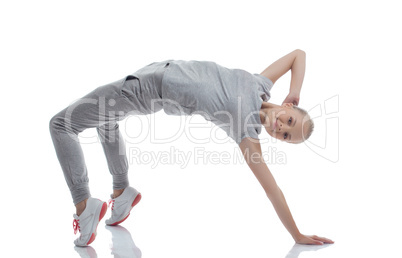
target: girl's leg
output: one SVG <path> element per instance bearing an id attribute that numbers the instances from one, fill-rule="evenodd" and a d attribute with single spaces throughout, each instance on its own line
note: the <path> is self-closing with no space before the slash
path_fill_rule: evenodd
<path id="1" fill-rule="evenodd" d="M 97 88 L 93 91 L 73 103 L 69 106 L 51 118 L 49 126 L 51 135 L 59 162 L 63 171 L 65 179 L 72 195 L 73 201 L 76 206 L 85 205 L 85 200 L 91 196 L 88 185 L 88 173 L 83 154 L 78 137 L 78 134 L 88 128 L 93 128 L 102 127 L 97 131 L 101 133 L 107 131 L 108 124 L 112 124 L 115 128 L 117 121 L 122 119 L 133 107 L 122 92 L 126 78 Z M 116 182 L 123 184 L 127 183 L 124 179 L 127 173 L 127 163 L 124 156 L 115 160 L 112 158 L 107 159 L 112 168 L 123 168 L 121 177 L 116 176 Z M 113 149 L 117 148 L 123 148 L 124 146 L 120 147 L 122 139 L 113 144 L 107 143 L 106 150 L 107 153 L 114 153 Z"/>
<path id="2" fill-rule="evenodd" d="M 50 121 L 49 128 L 58 158 L 75 205 L 85 207 L 85 200 L 91 196 L 88 185 L 88 174 L 82 150 L 77 135 L 88 128 L 97 128 L 108 163 L 109 169 L 113 177 L 113 186 L 115 193 L 119 194 L 118 188 L 128 185 L 127 173 L 128 169 L 128 164 L 125 152 L 124 141 L 120 133 L 117 122 L 125 118 L 130 113 L 140 115 L 152 114 L 162 109 L 161 94 L 161 84 L 164 71 L 170 63 L 166 61 L 151 64 L 137 71 L 135 75 L 130 75 L 115 82 L 97 88 L 55 115 Z"/>
<path id="3" fill-rule="evenodd" d="M 105 154 L 110 172 L 113 178 L 113 183 L 114 197 L 118 197 L 129 184 L 128 175 L 128 162 L 127 160 L 125 143 L 122 135 L 119 129 L 119 125 L 116 121 L 115 123 L 109 123 L 96 128 Z"/>

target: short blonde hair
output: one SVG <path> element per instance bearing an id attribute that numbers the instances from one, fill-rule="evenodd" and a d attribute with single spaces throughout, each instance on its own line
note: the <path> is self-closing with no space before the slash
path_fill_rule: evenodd
<path id="1" fill-rule="evenodd" d="M 308 125 L 307 130 L 308 130 L 306 136 L 304 137 L 304 141 L 308 139 L 312 134 L 314 130 L 314 123 L 312 119 L 310 117 L 307 111 L 297 106 L 293 105 L 293 108 L 301 113 L 303 117 L 303 121 L 304 121 L 309 124 Z M 305 119 L 306 115 L 309 118 Z"/>

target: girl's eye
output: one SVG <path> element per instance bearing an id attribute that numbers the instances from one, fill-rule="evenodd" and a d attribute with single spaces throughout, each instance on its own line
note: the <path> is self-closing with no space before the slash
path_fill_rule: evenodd
<path id="1" fill-rule="evenodd" d="M 288 133 L 285 133 L 284 135 L 284 139 L 287 139 Z"/>
<path id="2" fill-rule="evenodd" d="M 290 117 L 289 120 L 289 125 L 291 125 L 292 119 L 292 117 Z"/>

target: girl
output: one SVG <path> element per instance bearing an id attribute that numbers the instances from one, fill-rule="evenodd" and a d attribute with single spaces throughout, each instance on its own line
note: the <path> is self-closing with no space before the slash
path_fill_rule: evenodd
<path id="1" fill-rule="evenodd" d="M 75 233 L 80 230 L 80 237 L 73 242 L 78 246 L 87 246 L 94 241 L 98 224 L 105 214 L 107 209 L 106 203 L 91 197 L 88 185 L 88 176 L 82 150 L 78 138 L 78 134 L 88 128 L 96 128 L 113 178 L 113 194 L 111 194 L 111 218 L 105 221 L 107 225 L 116 225 L 124 221 L 129 216 L 131 209 L 141 200 L 141 194 L 128 184 L 128 165 L 124 141 L 120 132 L 118 122 L 131 114 L 142 115 L 150 114 L 162 110 L 169 115 L 191 115 L 196 113 L 222 128 L 239 146 L 248 165 L 260 183 L 274 207 L 280 219 L 295 241 L 301 244 L 313 244 L 334 243 L 326 238 L 315 236 L 307 236 L 300 233 L 293 219 L 283 194 L 263 159 L 258 138 L 262 125 L 272 137 L 294 144 L 300 143 L 309 138 L 315 126 L 306 111 L 297 107 L 305 70 L 305 51 L 295 50 L 267 67 L 261 74 L 251 74 L 243 70 L 225 68 L 213 62 L 199 61 L 168 60 L 151 64 L 117 81 L 97 88 L 55 115 L 50 121 L 50 132 L 59 161 L 76 207 L 73 224 Z M 289 94 L 281 106 L 268 102 L 271 96 L 270 91 L 277 80 L 291 69 L 291 81 Z"/>

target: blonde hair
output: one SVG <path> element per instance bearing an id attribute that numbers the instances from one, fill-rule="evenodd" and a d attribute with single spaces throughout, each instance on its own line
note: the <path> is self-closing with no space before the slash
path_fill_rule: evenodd
<path id="1" fill-rule="evenodd" d="M 307 133 L 305 137 L 303 136 L 304 137 L 304 141 L 308 139 L 310 137 L 314 130 L 314 123 L 312 119 L 310 117 L 306 110 L 303 109 L 297 106 L 293 105 L 293 108 L 301 113 L 303 117 L 303 121 L 307 123 L 308 125 Z M 307 119 L 306 117 L 307 115 Z"/>

